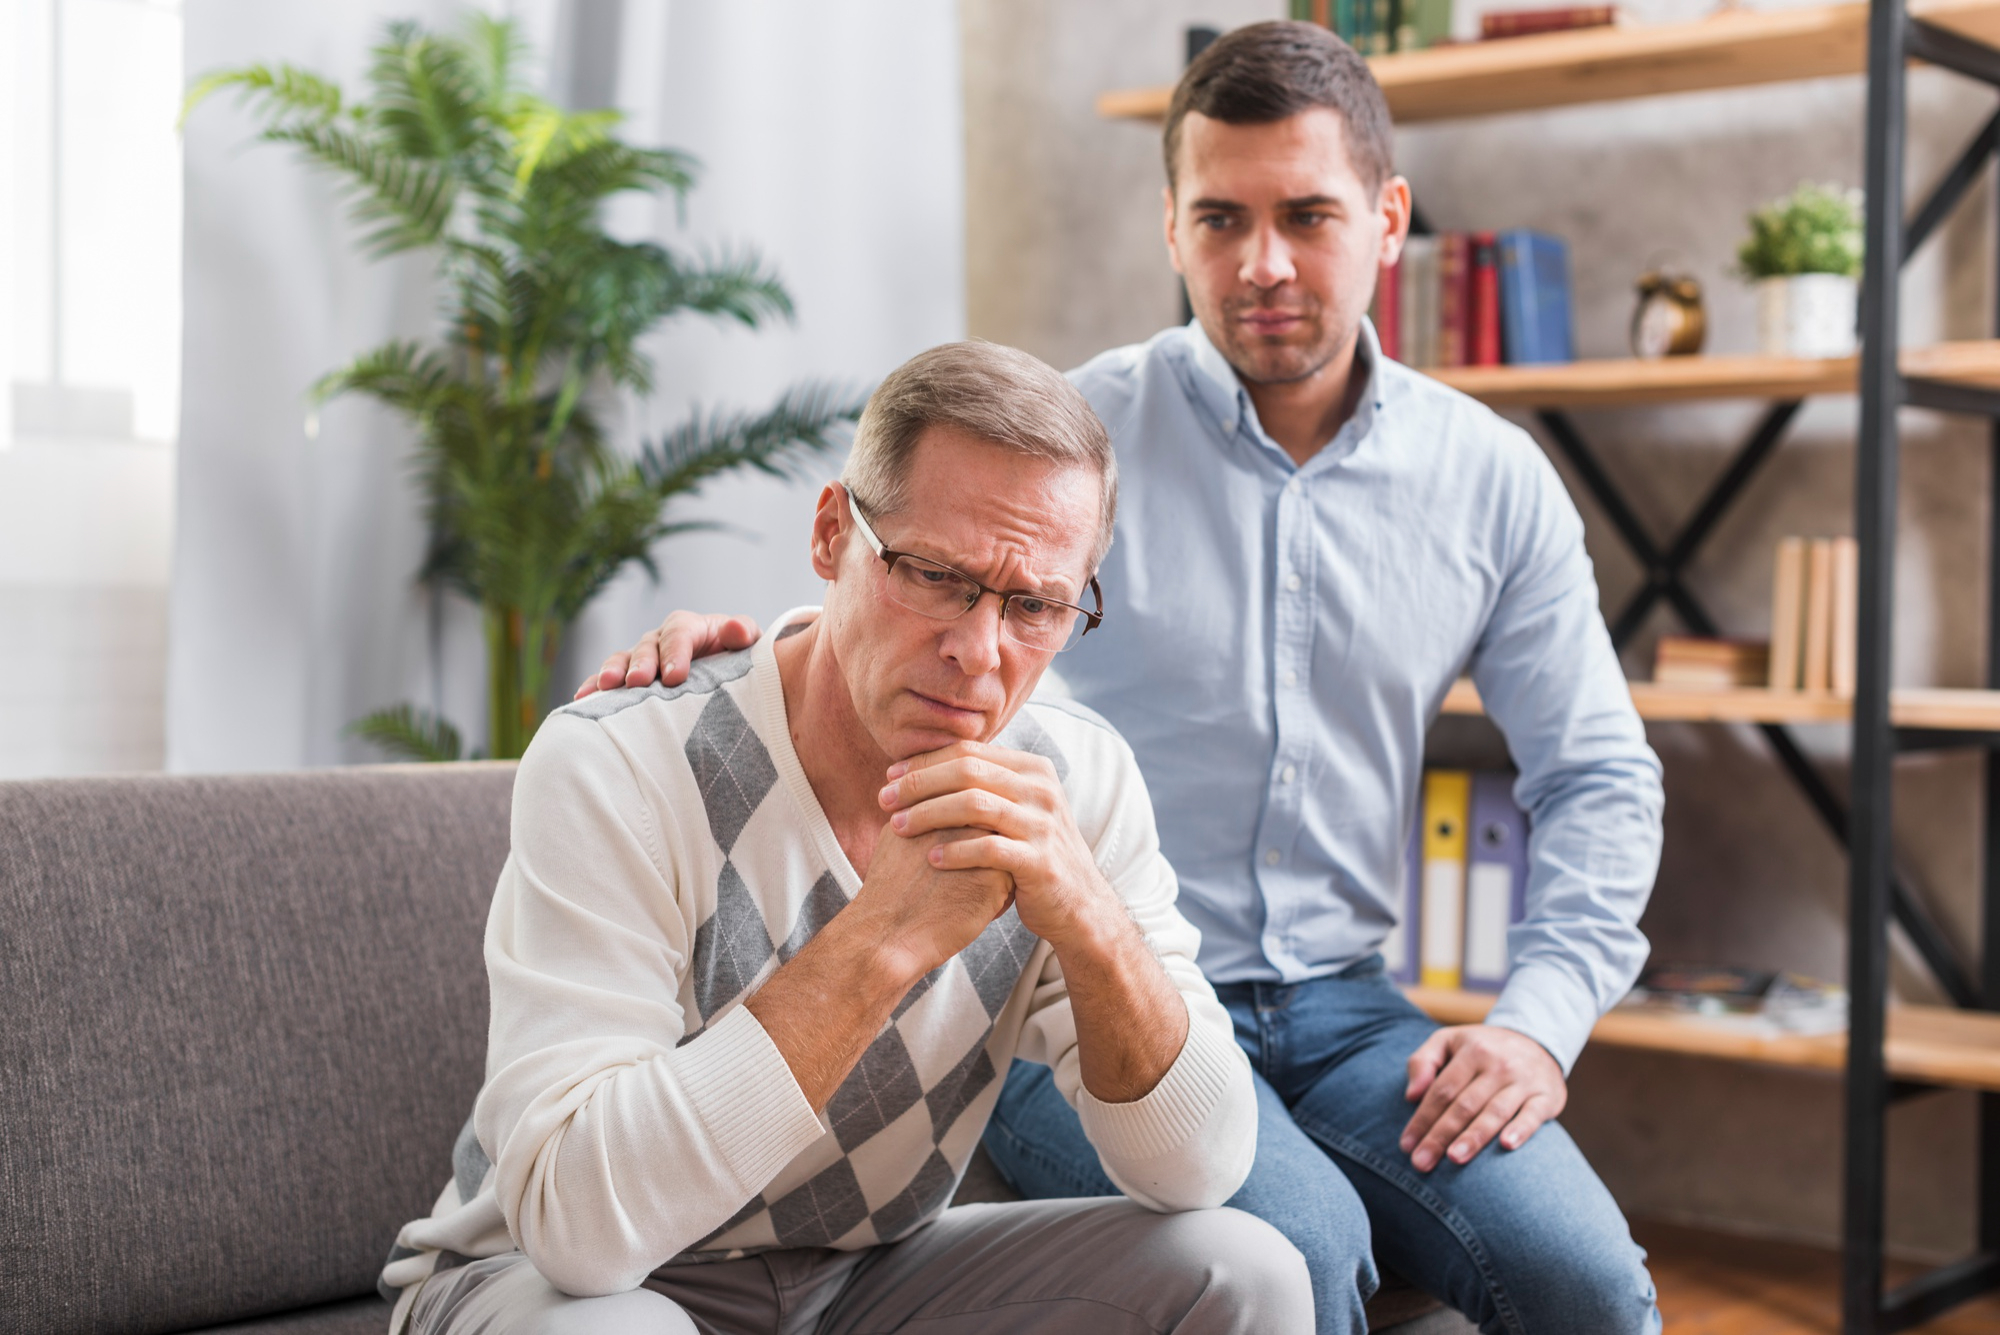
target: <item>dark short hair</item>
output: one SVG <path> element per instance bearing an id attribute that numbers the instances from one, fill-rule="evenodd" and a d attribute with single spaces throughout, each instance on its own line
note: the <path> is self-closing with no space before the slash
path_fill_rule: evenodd
<path id="1" fill-rule="evenodd" d="M 1368 189 L 1378 192 L 1393 170 L 1392 124 L 1386 101 L 1364 58 L 1327 28 L 1306 22 L 1279 20 L 1256 23 L 1234 30 L 1213 42 L 1189 65 L 1173 93 L 1164 125 L 1163 146 L 1170 189 L 1177 186 L 1177 157 L 1182 121 L 1192 111 L 1228 124 L 1266 124 L 1283 120 L 1315 107 L 1330 108 L 1342 118 L 1348 152 Z"/>

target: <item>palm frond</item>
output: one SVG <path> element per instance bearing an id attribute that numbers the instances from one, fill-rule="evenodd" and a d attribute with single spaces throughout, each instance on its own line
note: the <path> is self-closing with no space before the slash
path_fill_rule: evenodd
<path id="1" fill-rule="evenodd" d="M 527 56 L 527 46 L 514 22 L 495 18 L 475 10 L 468 16 L 463 41 L 468 67 L 473 76 L 480 100 L 491 108 L 502 108 L 510 103 L 518 91 L 516 72 Z"/>
<path id="2" fill-rule="evenodd" d="M 261 102 L 268 114 L 298 115 L 313 123 L 323 123 L 337 117 L 343 108 L 343 92 L 337 84 L 287 63 L 274 67 L 258 64 L 237 69 L 212 72 L 195 82 L 184 98 L 177 125 L 184 125 L 189 114 L 210 96 L 226 88 L 237 88 L 240 101 Z"/>
<path id="3" fill-rule="evenodd" d="M 509 116 L 507 126 L 514 139 L 518 161 L 515 171 L 516 191 L 524 191 L 537 170 L 545 165 L 558 166 L 586 150 L 610 141 L 611 133 L 623 120 L 623 113 L 613 109 L 565 110 L 539 99 L 523 99 Z"/>
<path id="4" fill-rule="evenodd" d="M 393 341 L 358 356 L 347 365 L 321 377 L 308 391 L 309 401 L 318 405 L 342 393 L 359 392 L 418 416 L 432 408 L 437 392 L 451 381 L 451 369 L 441 355 L 412 341 Z"/>
<path id="5" fill-rule="evenodd" d="M 724 251 L 689 268 L 676 264 L 670 309 L 685 309 L 735 319 L 754 329 L 766 317 L 790 318 L 795 314 L 790 298 L 773 271 L 769 271 L 755 251 L 744 250 L 735 252 Z"/>
<path id="6" fill-rule="evenodd" d="M 458 761 L 463 755 L 462 739 L 458 730 L 443 718 L 404 702 L 372 713 L 349 724 L 343 732 L 372 743 L 395 759 L 429 763 Z"/>
<path id="7" fill-rule="evenodd" d="M 400 22 L 389 24 L 383 41 L 376 47 L 369 77 L 374 90 L 370 118 L 401 153 L 413 158 L 447 162 L 473 150 L 488 133 L 482 123 L 476 62 L 464 46 L 428 35 L 414 24 Z"/>
<path id="8" fill-rule="evenodd" d="M 299 124 L 273 127 L 264 133 L 265 140 L 293 145 L 309 158 L 341 172 L 358 192 L 353 211 L 361 221 L 376 224 L 365 243 L 378 254 L 421 248 L 442 239 L 454 208 L 457 187 L 449 174 L 431 163 L 384 150 L 382 146 L 334 124 Z"/>
<path id="9" fill-rule="evenodd" d="M 657 443 L 643 447 L 638 467 L 658 497 L 664 499 L 693 491 L 715 474 L 748 466 L 778 477 L 795 472 L 808 456 L 825 455 L 846 442 L 842 427 L 858 418 L 868 397 L 836 384 L 811 383 L 788 390 L 773 408 L 762 414 L 696 414 Z"/>

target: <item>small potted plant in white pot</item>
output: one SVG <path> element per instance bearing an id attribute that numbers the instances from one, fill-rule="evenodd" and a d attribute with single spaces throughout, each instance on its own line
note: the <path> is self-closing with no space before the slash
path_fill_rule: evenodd
<path id="1" fill-rule="evenodd" d="M 1738 272 L 1755 286 L 1758 303 L 1759 350 L 1766 355 L 1825 358 L 1852 355 L 1856 349 L 1858 281 L 1862 269 L 1864 240 L 1860 193 L 1805 182 L 1787 197 L 1749 215 L 1750 235 L 1738 249 Z"/>

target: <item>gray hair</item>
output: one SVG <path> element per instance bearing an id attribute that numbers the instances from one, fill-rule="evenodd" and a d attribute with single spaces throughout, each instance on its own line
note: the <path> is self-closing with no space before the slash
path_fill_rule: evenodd
<path id="1" fill-rule="evenodd" d="M 1117 496 L 1117 464 L 1105 427 L 1078 390 L 1052 367 L 1025 352 L 979 339 L 939 345 L 917 355 L 892 372 L 873 393 L 859 422 L 841 481 L 870 518 L 900 512 L 908 502 L 910 460 L 926 429 L 944 425 L 1029 457 L 1085 468 L 1095 473 L 1102 484 L 1098 531 L 1090 556 L 1090 573 L 1095 573 L 1111 543 Z"/>

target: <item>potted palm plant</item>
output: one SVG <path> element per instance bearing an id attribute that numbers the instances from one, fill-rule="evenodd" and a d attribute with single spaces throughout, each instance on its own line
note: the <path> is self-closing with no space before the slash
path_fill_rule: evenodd
<path id="1" fill-rule="evenodd" d="M 1757 294 L 1760 351 L 1768 355 L 1823 358 L 1851 355 L 1856 349 L 1857 282 L 1862 269 L 1864 237 L 1859 194 L 1805 182 L 1793 194 L 1749 215 L 1750 234 L 1738 250 L 1738 271 L 1753 284 Z"/>
<path id="2" fill-rule="evenodd" d="M 444 296 L 438 338 L 387 342 L 326 375 L 309 392 L 315 405 L 342 393 L 362 393 L 396 410 L 417 429 L 416 464 L 432 531 L 421 577 L 468 597 L 482 610 L 488 680 L 488 753 L 519 757 L 547 709 L 551 671 L 564 630 L 618 572 L 634 562 L 652 571 L 655 543 L 703 523 L 669 518 L 668 504 L 720 473 L 746 467 L 778 474 L 831 447 L 862 406 L 859 395 L 821 383 L 794 387 L 765 412 L 698 414 L 633 456 L 606 442 L 596 409 L 613 389 L 649 390 L 654 375 L 640 341 L 666 318 L 689 311 L 755 326 L 793 312 L 783 286 L 752 252 L 697 259 L 653 243 L 618 241 L 603 228 L 603 202 L 620 192 L 671 192 L 682 199 L 695 183 L 696 163 L 685 154 L 622 142 L 615 110 L 566 111 L 531 92 L 523 73 L 527 53 L 513 24 L 474 14 L 460 32 L 436 35 L 410 22 L 391 24 L 373 54 L 366 99 L 352 101 L 337 84 L 296 66 L 253 66 L 208 74 L 188 94 L 187 111 L 218 90 L 236 90 L 262 119 L 262 140 L 285 145 L 342 180 L 373 255 L 425 250 L 435 256 Z M 455 758 L 461 748 L 456 728 L 406 704 L 360 719 L 354 729 L 396 754 L 425 759 Z"/>

